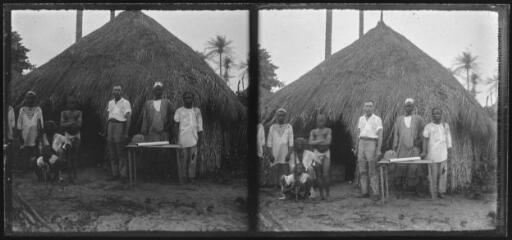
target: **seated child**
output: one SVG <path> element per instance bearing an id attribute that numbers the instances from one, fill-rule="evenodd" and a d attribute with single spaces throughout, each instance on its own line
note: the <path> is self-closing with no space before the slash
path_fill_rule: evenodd
<path id="1" fill-rule="evenodd" d="M 291 175 L 283 175 L 280 180 L 282 193 L 284 194 L 284 198 L 295 198 L 296 200 L 308 198 L 310 195 L 312 185 L 315 178 L 314 166 L 317 162 L 315 156 L 311 151 L 305 150 L 306 143 L 305 139 L 301 138 L 296 138 L 294 145 L 294 149 L 290 157 L 291 163 L 290 161 Z"/>
<path id="2" fill-rule="evenodd" d="M 66 163 L 68 163 L 67 158 L 68 152 L 71 151 L 72 144 L 68 138 L 58 132 L 59 128 L 53 121 L 46 121 L 45 124 L 43 139 L 44 145 L 51 148 L 54 154 L 58 157 L 57 162 L 58 164 L 54 165 L 53 167 L 56 172 L 56 175 L 61 182 L 63 180 L 61 172 L 66 167 Z M 70 173 L 70 182 L 73 182 L 73 178 L 71 177 L 71 173 L 72 169 L 69 169 Z M 52 139 L 51 146 L 49 139 Z"/>

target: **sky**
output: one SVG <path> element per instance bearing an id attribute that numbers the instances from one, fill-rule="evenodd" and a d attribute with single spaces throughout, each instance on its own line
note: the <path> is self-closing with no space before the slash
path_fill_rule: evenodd
<path id="1" fill-rule="evenodd" d="M 478 71 L 484 79 L 497 75 L 498 67 L 498 16 L 497 12 L 473 11 L 383 11 L 383 20 L 387 25 L 407 38 L 414 44 L 446 67 L 453 67 L 456 58 L 464 51 L 468 51 L 477 56 Z M 287 84 L 294 81 L 324 60 L 325 44 L 325 10 L 264 10 L 259 13 L 259 44 L 270 53 L 272 62 L 279 67 L 276 72 L 279 80 Z M 359 10 L 333 10 L 332 54 L 357 41 L 359 33 Z M 364 33 L 376 26 L 380 18 L 380 11 L 364 11 Z M 481 86 L 476 89 L 483 93 L 477 94 L 477 99 L 481 104 L 485 104 L 487 87 Z M 458 77 L 461 82 L 466 79 Z"/>
<path id="2" fill-rule="evenodd" d="M 153 18 L 173 34 L 192 48 L 197 51 L 203 52 L 206 46 L 206 42 L 217 35 L 222 35 L 232 41 L 233 55 L 236 64 L 247 60 L 249 52 L 249 11 L 158 11 L 154 10 L 142 12 Z M 73 44 L 75 40 L 76 10 L 45 10 L 41 11 L 27 10 L 12 11 L 12 30 L 18 32 L 22 39 L 22 44 L 30 50 L 28 54 L 29 61 L 37 66 L 41 66 Z M 86 10 L 83 13 L 83 37 L 104 25 L 109 21 L 110 11 Z M 231 75 L 233 76 L 228 85 L 236 92 L 238 81 L 241 77 L 241 71 L 235 66 Z M 218 72 L 216 65 L 211 65 L 214 70 Z M 116 11 L 117 16 L 121 11 Z"/>

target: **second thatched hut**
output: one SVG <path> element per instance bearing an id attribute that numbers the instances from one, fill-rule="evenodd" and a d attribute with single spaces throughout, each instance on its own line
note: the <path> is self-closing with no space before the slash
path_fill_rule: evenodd
<path id="1" fill-rule="evenodd" d="M 267 126 L 272 122 L 275 111 L 282 106 L 287 110 L 296 136 L 306 135 L 313 126 L 316 115 L 319 111 L 326 113 L 333 129 L 333 158 L 335 162 L 350 155 L 358 118 L 363 115 L 362 107 L 365 100 L 371 99 L 376 102 L 376 112 L 383 120 L 384 132 L 383 151 L 391 149 L 394 121 L 402 112 L 404 98 L 413 97 L 417 103 L 416 113 L 430 121 L 431 109 L 436 106 L 442 107 L 444 114 L 444 118 L 451 126 L 454 145 L 454 160 L 449 162 L 449 189 L 454 190 L 469 186 L 482 169 L 482 162 L 486 166 L 495 166 L 496 156 L 496 130 L 483 108 L 443 66 L 404 37 L 380 21 L 377 26 L 353 43 L 331 56 L 307 73 L 263 101 L 265 111 L 262 117 Z"/>

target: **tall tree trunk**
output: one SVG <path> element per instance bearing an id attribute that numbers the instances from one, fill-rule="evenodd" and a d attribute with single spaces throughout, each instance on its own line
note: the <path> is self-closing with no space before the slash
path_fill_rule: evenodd
<path id="1" fill-rule="evenodd" d="M 332 9 L 327 9 L 326 16 L 326 29 L 325 48 L 325 59 L 326 59 L 331 55 L 332 35 Z"/>
<path id="2" fill-rule="evenodd" d="M 222 79 L 222 53 L 219 53 L 219 75 Z"/>
<path id="3" fill-rule="evenodd" d="M 76 37 L 75 42 L 78 42 L 79 40 L 82 36 L 82 28 L 83 14 L 83 10 L 77 10 L 76 21 Z"/>
<path id="4" fill-rule="evenodd" d="M 469 68 L 466 68 L 467 78 L 466 77 L 467 87 L 468 92 L 470 89 L 469 83 L 470 83 Z"/>
<path id="5" fill-rule="evenodd" d="M 115 10 L 110 10 L 110 21 L 113 21 L 115 17 Z"/>
<path id="6" fill-rule="evenodd" d="M 361 38 L 363 36 L 364 32 L 364 14 L 363 10 L 360 10 L 359 13 L 359 38 Z"/>

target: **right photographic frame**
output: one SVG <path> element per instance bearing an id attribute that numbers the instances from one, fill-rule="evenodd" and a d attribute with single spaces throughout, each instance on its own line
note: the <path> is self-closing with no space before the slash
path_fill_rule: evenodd
<path id="1" fill-rule="evenodd" d="M 506 224 L 506 187 L 508 115 L 508 7 L 495 5 L 373 5 L 364 6 L 312 5 L 308 8 L 287 5 L 265 6 L 259 10 L 259 119 L 257 136 L 259 168 L 258 230 L 265 232 L 327 231 L 332 232 L 402 231 L 443 232 L 475 231 L 502 232 Z"/>

